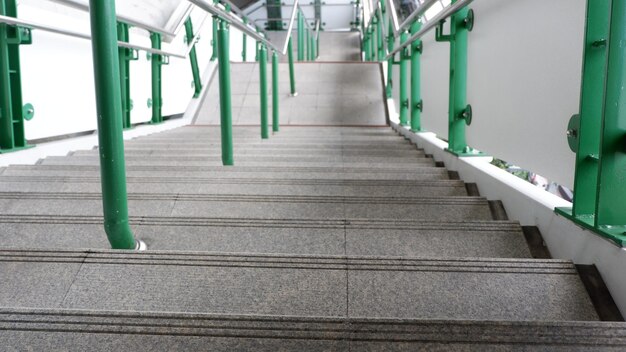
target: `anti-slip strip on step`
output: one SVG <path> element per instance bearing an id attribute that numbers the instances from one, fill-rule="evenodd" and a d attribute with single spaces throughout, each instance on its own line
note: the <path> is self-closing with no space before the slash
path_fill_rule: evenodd
<path id="1" fill-rule="evenodd" d="M 419 258 L 336 256 L 299 255 L 283 256 L 275 255 L 212 253 L 158 251 L 142 252 L 98 251 L 65 251 L 0 249 L 0 262 L 30 262 L 75 263 L 111 265 L 135 265 L 201 267 L 223 267 L 326 270 L 428 272 L 475 273 L 506 274 L 532 274 L 577 275 L 576 267 L 570 262 L 562 260 L 541 260 L 473 258 L 448 258 L 444 259 L 434 258 Z"/>
<path id="2" fill-rule="evenodd" d="M 403 230 L 421 230 L 470 232 L 514 232 L 518 233 L 522 230 L 518 222 L 511 221 L 477 221 L 445 222 L 410 220 L 354 219 L 336 220 L 330 219 L 316 220 L 302 219 L 222 218 L 180 217 L 136 217 L 130 216 L 130 223 L 134 226 L 164 226 L 187 227 L 195 226 L 202 227 L 228 227 L 305 228 L 368 229 Z M 0 224 L 7 224 L 77 224 L 102 225 L 103 221 L 101 216 L 74 216 L 52 215 L 22 215 L 0 214 Z"/>
<path id="3" fill-rule="evenodd" d="M 330 203 L 353 204 L 407 204 L 430 205 L 458 205 L 462 206 L 487 205 L 486 199 L 482 197 L 449 196 L 445 197 L 367 197 L 345 196 L 295 196 L 231 195 L 208 195 L 186 194 L 160 194 L 132 193 L 128 195 L 128 200 L 164 200 L 208 202 L 215 201 L 248 202 L 269 202 L 292 203 Z M 101 200 L 101 193 L 78 193 L 70 192 L 66 193 L 52 192 L 0 192 L 0 200 L 48 199 L 73 200 Z"/>
<path id="4" fill-rule="evenodd" d="M 149 335 L 193 337 L 225 337 L 271 339 L 279 338 L 321 340 L 343 340 L 373 342 L 467 343 L 472 345 L 482 343 L 491 345 L 502 343 L 510 347 L 517 344 L 528 344 L 530 349 L 544 343 L 554 347 L 559 345 L 572 346 L 585 346 L 592 348 L 626 346 L 626 325 L 618 323 L 592 322 L 475 321 L 467 320 L 433 320 L 334 318 L 229 315 L 160 313 L 134 313 L 130 312 L 33 309 L 19 309 L 1 308 L 0 313 L 0 331 L 30 331 L 91 334 Z"/>
<path id="5" fill-rule="evenodd" d="M 373 179 L 361 180 L 308 179 L 265 179 L 243 178 L 221 178 L 187 177 L 129 177 L 125 179 L 130 183 L 164 183 L 187 184 L 208 184 L 212 185 L 219 184 L 248 184 L 253 185 L 257 184 L 270 185 L 318 185 L 341 186 L 385 187 L 464 187 L 464 182 L 457 180 L 426 180 L 422 181 L 410 180 L 377 180 Z M 76 176 L 0 176 L 0 182 L 29 183 L 33 182 L 48 183 L 100 183 L 100 177 Z"/>
<path id="6" fill-rule="evenodd" d="M 225 168 L 222 166 L 178 166 L 174 167 L 167 165 L 127 165 L 127 171 L 178 171 L 201 172 L 217 171 L 242 173 L 273 172 L 285 173 L 290 172 L 313 173 L 379 173 L 392 174 L 415 173 L 427 173 L 447 175 L 447 171 L 441 168 L 432 166 L 425 166 L 387 169 L 355 168 L 347 166 L 329 167 L 274 167 L 260 166 L 256 167 L 246 166 L 232 166 Z M 11 169 L 22 169 L 26 170 L 30 169 L 51 170 L 92 171 L 99 172 L 101 168 L 97 165 L 73 165 L 51 164 L 46 164 L 42 165 L 19 165 L 11 166 Z"/>

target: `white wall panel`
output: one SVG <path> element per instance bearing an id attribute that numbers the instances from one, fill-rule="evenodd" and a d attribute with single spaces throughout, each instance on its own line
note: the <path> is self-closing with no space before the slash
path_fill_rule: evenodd
<path id="1" fill-rule="evenodd" d="M 32 103 L 35 108 L 35 118 L 25 124 L 26 138 L 31 140 L 93 130 L 96 129 L 95 91 L 94 84 L 91 47 L 91 41 L 33 30 L 33 44 L 21 46 L 22 82 L 24 103 Z M 184 113 L 193 94 L 192 79 L 189 59 L 171 58 L 170 65 L 163 66 L 163 112 L 164 116 Z M 90 33 L 89 18 L 86 12 L 47 2 L 38 3 L 29 1 L 20 3 L 18 10 L 20 18 L 86 33 Z M 130 63 L 132 109 L 131 114 L 132 124 L 151 120 L 151 110 L 146 103 L 151 97 L 151 63 L 146 56 L 146 52 L 139 52 L 139 60 Z M 196 46 L 198 54 L 201 75 L 207 66 L 212 50 L 211 45 L 212 27 L 210 17 L 202 29 L 200 39 Z M 231 29 L 231 59 L 241 61 L 241 32 Z M 132 43 L 150 47 L 150 41 L 145 32 L 136 28 L 131 28 L 130 39 Z M 171 44 L 163 44 L 163 50 L 182 53 L 184 29 Z M 202 20 L 202 11 L 195 11 L 192 15 L 195 29 L 198 30 Z M 250 47 L 254 50 L 254 43 L 250 40 Z"/>
<path id="2" fill-rule="evenodd" d="M 469 44 L 468 100 L 474 109 L 473 122 L 467 131 L 468 142 L 471 146 L 571 187 L 573 183 L 575 155 L 568 148 L 565 132 L 569 118 L 578 111 L 582 63 L 585 5 L 585 0 L 526 0 L 520 1 L 480 0 L 472 3 L 476 19 Z M 424 90 L 428 92 L 429 84 L 425 77 Z M 427 110 L 430 103 L 425 100 Z"/>
<path id="3" fill-rule="evenodd" d="M 423 128 L 431 132 L 436 133 L 440 138 L 448 140 L 448 113 L 449 79 L 449 57 L 450 47 L 449 43 L 435 41 L 435 31 L 433 30 L 426 35 L 423 39 L 423 52 L 421 58 L 421 90 L 423 103 L 422 124 Z"/>

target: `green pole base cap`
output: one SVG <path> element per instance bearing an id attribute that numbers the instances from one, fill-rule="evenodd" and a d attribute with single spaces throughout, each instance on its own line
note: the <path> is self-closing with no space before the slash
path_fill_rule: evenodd
<path id="1" fill-rule="evenodd" d="M 613 242 L 620 247 L 626 247 L 626 225 L 615 225 L 611 226 L 609 225 L 597 227 L 595 225 L 595 219 L 593 215 L 574 216 L 572 212 L 572 208 L 555 208 L 555 213 L 564 217 L 572 221 L 576 224 L 595 233 L 596 234 Z"/>
<path id="2" fill-rule="evenodd" d="M 450 153 L 458 157 L 484 157 L 488 156 L 488 155 L 480 151 L 470 147 L 466 147 L 461 150 L 452 150 L 448 148 L 445 149 L 445 151 Z"/>

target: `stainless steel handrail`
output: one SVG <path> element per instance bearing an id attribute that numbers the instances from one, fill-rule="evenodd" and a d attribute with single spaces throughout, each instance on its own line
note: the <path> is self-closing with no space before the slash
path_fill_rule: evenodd
<path id="1" fill-rule="evenodd" d="M 401 23 L 396 31 L 396 34 L 403 31 L 408 29 L 412 25 L 413 21 L 424 15 L 433 5 L 440 0 L 427 0 L 423 3 L 410 15 Z"/>
<path id="2" fill-rule="evenodd" d="M 91 40 L 91 35 L 80 32 L 65 29 L 51 25 L 36 23 L 36 22 L 0 15 L 0 23 L 3 23 L 11 25 L 18 25 L 33 29 L 42 30 L 48 32 L 67 36 L 87 40 Z M 118 41 L 118 46 L 126 48 L 144 51 L 159 55 L 182 58 L 182 59 L 186 59 L 200 33 L 200 30 L 205 21 L 203 21 L 200 27 L 198 27 L 196 36 L 194 36 L 194 40 L 187 47 L 184 54 L 156 49 L 150 47 Z"/>
<path id="3" fill-rule="evenodd" d="M 276 46 L 243 21 L 242 19 L 216 6 L 216 5 L 205 0 L 187 0 L 202 9 L 229 22 L 230 24 L 254 39 L 263 43 L 274 50 L 281 53 L 283 55 L 285 55 L 287 51 L 286 49 L 287 45 L 286 44 L 282 50 Z M 298 5 L 298 0 L 295 0 L 294 4 Z M 291 22 L 296 18 L 294 15 Z"/>
<path id="4" fill-rule="evenodd" d="M 141 28 L 151 32 L 154 32 L 169 36 L 175 37 L 182 26 L 180 22 L 175 32 L 171 32 L 164 29 L 155 27 L 151 25 L 141 22 L 125 16 L 117 15 L 118 19 L 123 22 L 127 23 L 133 26 Z M 89 6 L 81 3 L 74 0 L 50 0 L 62 4 L 66 6 L 81 10 L 89 13 Z M 190 12 L 190 7 L 187 11 L 187 15 Z M 184 16 L 183 18 L 184 20 L 187 16 Z M 181 23 L 185 21 L 183 20 Z"/>
<path id="5" fill-rule="evenodd" d="M 445 8 L 437 15 L 432 19 L 424 24 L 420 30 L 414 34 L 410 36 L 407 40 L 398 47 L 392 51 L 386 56 L 386 60 L 392 57 L 399 52 L 411 44 L 411 43 L 425 35 L 428 32 L 434 28 L 442 21 L 453 15 L 464 7 L 470 4 L 474 0 L 461 0 L 457 2 L 450 5 Z"/>

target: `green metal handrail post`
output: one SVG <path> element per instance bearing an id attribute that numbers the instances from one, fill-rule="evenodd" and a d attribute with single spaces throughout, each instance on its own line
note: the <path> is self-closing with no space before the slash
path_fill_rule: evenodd
<path id="1" fill-rule="evenodd" d="M 400 105 L 400 111 L 399 115 L 400 123 L 403 127 L 408 125 L 409 106 L 409 77 L 408 72 L 410 57 L 409 48 L 407 47 L 402 49 L 400 53 Z M 401 42 L 402 44 L 406 42 L 408 38 L 408 34 L 405 30 L 401 34 Z"/>
<path id="2" fill-rule="evenodd" d="M 130 61 L 133 57 L 133 49 L 119 47 L 119 64 L 121 84 L 122 114 L 123 128 L 127 129 L 131 128 L 131 106 L 130 83 Z M 122 22 L 117 22 L 117 31 L 118 41 L 127 42 L 129 41 L 129 25 Z"/>
<path id="3" fill-rule="evenodd" d="M 370 47 L 372 51 L 372 61 L 380 61 L 380 58 L 378 56 L 378 12 L 377 10 L 372 19 L 372 24 L 371 29 L 372 33 L 370 37 L 371 42 Z"/>
<path id="4" fill-rule="evenodd" d="M 304 61 L 305 56 L 304 55 L 305 45 L 306 45 L 304 41 L 305 40 L 304 35 L 305 27 L 304 23 L 303 14 L 298 9 L 297 20 L 297 60 L 300 61 Z"/>
<path id="5" fill-rule="evenodd" d="M 375 45 L 376 45 L 375 41 L 375 37 L 374 26 L 370 24 L 369 31 L 369 35 L 368 35 L 370 43 L 369 44 L 369 53 L 370 61 L 377 61 L 376 54 Z"/>
<path id="6" fill-rule="evenodd" d="M 191 43 L 194 39 L 194 35 L 192 21 L 190 17 L 185 21 L 185 26 L 187 42 L 190 45 L 192 45 L 192 49 L 189 53 L 190 63 L 192 71 L 193 78 L 194 84 L 194 93 L 193 97 L 196 98 L 199 96 L 202 90 L 202 84 L 200 75 L 199 70 L 197 57 L 196 52 L 195 43 Z"/>
<path id="7" fill-rule="evenodd" d="M 306 45 L 305 48 L 305 60 L 307 61 L 311 61 L 311 48 L 310 35 L 310 31 L 307 29 L 306 28 L 304 37 L 305 37 L 304 41 Z"/>
<path id="8" fill-rule="evenodd" d="M 242 53 L 242 62 L 246 62 L 247 60 L 247 36 L 244 32 L 243 34 Z M 244 24 L 247 24 L 248 22 L 248 21 L 247 17 L 244 17 L 243 20 Z"/>
<path id="9" fill-rule="evenodd" d="M 23 106 L 22 96 L 20 50 L 19 45 L 32 43 L 31 29 L 20 26 L 10 26 L 0 22 L 0 153 L 10 152 L 32 147 L 28 145 L 25 136 L 25 119 L 33 117 L 34 109 L 31 105 Z M 17 18 L 17 4 L 15 0 L 0 0 L 0 15 Z"/>
<path id="10" fill-rule="evenodd" d="M 315 61 L 317 58 L 317 41 L 314 36 L 311 39 L 311 51 L 312 61 Z"/>
<path id="11" fill-rule="evenodd" d="M 288 49 L 287 47 L 288 55 L 289 67 L 290 87 L 290 91 L 292 96 L 297 96 L 295 77 L 294 62 L 294 57 L 292 41 L 292 37 L 291 35 L 288 41 Z"/>
<path id="12" fill-rule="evenodd" d="M 387 98 L 392 98 L 393 92 L 393 70 L 394 56 L 391 56 L 387 61 L 387 73 L 386 94 Z M 390 20 L 389 22 L 387 42 L 387 47 L 389 52 L 393 51 L 395 42 L 395 38 L 393 32 L 393 25 Z"/>
<path id="13" fill-rule="evenodd" d="M 365 30 L 365 34 L 363 40 L 363 44 L 364 60 L 369 62 L 370 60 L 371 62 L 370 47 L 370 40 L 369 27 Z"/>
<path id="14" fill-rule="evenodd" d="M 421 125 L 421 112 L 423 108 L 423 102 L 421 98 L 420 81 L 420 59 L 422 51 L 422 41 L 418 39 L 411 44 L 411 78 L 410 82 L 411 92 L 411 131 L 418 132 L 422 130 Z M 410 27 L 411 34 L 417 33 L 421 28 L 421 24 L 419 21 L 415 21 Z"/>
<path id="15" fill-rule="evenodd" d="M 212 52 L 211 56 L 210 61 L 214 61 L 218 59 L 218 25 L 220 20 L 218 18 L 214 17 L 212 19 L 212 38 L 211 42 L 212 48 Z"/>
<path id="16" fill-rule="evenodd" d="M 272 128 L 273 132 L 279 132 L 279 99 L 280 95 L 279 90 L 279 61 L 278 54 L 275 50 L 272 55 Z"/>
<path id="17" fill-rule="evenodd" d="M 383 13 L 379 11 L 379 18 L 377 28 L 377 34 L 378 36 L 377 40 L 378 44 L 377 48 L 378 52 L 377 57 L 378 57 L 378 61 L 382 61 L 384 59 L 385 55 L 384 45 L 385 43 L 383 30 L 384 22 L 384 15 Z"/>
<path id="18" fill-rule="evenodd" d="M 624 60 L 626 53 L 626 2 L 621 0 L 587 0 L 587 23 L 584 47 L 584 59 L 581 95 L 580 115 L 573 117 L 568 130 L 568 140 L 571 148 L 577 152 L 573 208 L 556 208 L 557 212 L 569 218 L 578 224 L 593 231 L 626 248 L 626 214 L 623 207 L 623 200 L 626 195 L 626 187 L 624 180 L 626 165 L 625 149 L 626 141 L 626 64 Z"/>
<path id="19" fill-rule="evenodd" d="M 268 98 L 267 75 L 267 49 L 265 44 L 262 44 L 260 49 L 259 56 L 260 58 L 259 63 L 260 85 L 260 103 L 261 115 L 261 138 L 265 139 L 269 138 L 268 117 Z"/>
<path id="20" fill-rule="evenodd" d="M 162 109 L 162 66 L 164 62 L 163 56 L 159 54 L 151 54 L 152 67 L 152 118 L 151 123 L 156 124 L 163 122 Z M 153 49 L 161 50 L 161 34 L 152 32 L 150 36 Z"/>
<path id="21" fill-rule="evenodd" d="M 449 100 L 448 135 L 448 147 L 446 150 L 457 156 L 474 156 L 483 155 L 479 152 L 475 151 L 467 145 L 465 132 L 466 128 L 471 122 L 471 108 L 467 103 L 467 72 L 468 34 L 473 24 L 469 15 L 470 11 L 466 6 L 450 17 L 450 35 L 443 35 L 443 23 L 439 24 L 436 30 L 436 40 L 439 42 L 450 42 L 450 48 Z M 453 4 L 460 0 L 453 0 Z"/>
<path id="22" fill-rule="evenodd" d="M 230 166 L 234 165 L 232 128 L 232 109 L 231 92 L 229 48 L 229 24 L 221 19 L 214 17 L 218 22 L 217 38 L 218 50 L 219 90 L 220 100 L 220 115 L 222 158 L 222 162 L 224 166 Z"/>
<path id="23" fill-rule="evenodd" d="M 104 224 L 105 230 L 112 248 L 117 249 L 137 249 L 139 242 L 135 240 L 129 225 L 126 182 L 122 119 L 121 84 L 120 79 L 116 24 L 115 1 L 106 1 L 90 0 L 90 14 L 95 83 L 99 148 Z"/>

